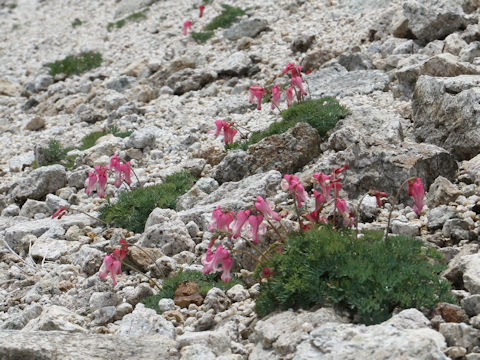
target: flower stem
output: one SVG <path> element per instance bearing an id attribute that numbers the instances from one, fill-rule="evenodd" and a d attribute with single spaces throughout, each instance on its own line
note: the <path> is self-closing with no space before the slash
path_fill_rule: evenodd
<path id="1" fill-rule="evenodd" d="M 126 266 L 126 267 L 138 272 L 139 273 L 143 275 L 147 278 L 148 278 L 160 291 L 162 288 L 155 280 L 138 269 L 131 265 L 126 263 L 123 261 L 121 261 L 122 264 Z"/>

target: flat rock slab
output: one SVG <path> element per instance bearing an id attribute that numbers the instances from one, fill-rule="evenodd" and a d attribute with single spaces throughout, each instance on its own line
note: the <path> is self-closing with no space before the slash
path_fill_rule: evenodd
<path id="1" fill-rule="evenodd" d="M 340 70 L 330 67 L 315 72 L 305 77 L 308 86 L 308 90 L 312 98 L 320 98 L 325 96 L 340 97 L 351 96 L 357 94 L 369 94 L 375 91 L 382 91 L 386 88 L 390 81 L 388 75 L 382 71 L 378 70 L 360 70 L 348 72 L 345 70 Z"/>
<path id="2" fill-rule="evenodd" d="M 178 359 L 178 354 L 175 342 L 160 336 L 144 336 L 140 338 L 125 336 L 114 336 L 99 334 L 88 335 L 84 334 L 75 334 L 57 331 L 43 331 L 27 332 L 10 330 L 12 331 L 0 331 L 0 359 L 71 360 L 93 360 L 108 359 L 127 360 L 134 359 L 139 360 Z"/>

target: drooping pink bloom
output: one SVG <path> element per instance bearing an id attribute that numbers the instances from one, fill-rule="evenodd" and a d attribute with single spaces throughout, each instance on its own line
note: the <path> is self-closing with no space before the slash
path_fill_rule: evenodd
<path id="1" fill-rule="evenodd" d="M 272 209 L 271 205 L 260 196 L 257 196 L 257 200 L 254 204 L 255 208 L 259 211 L 264 215 L 277 221 L 281 220 L 280 219 L 280 215 Z"/>
<path id="2" fill-rule="evenodd" d="M 222 268 L 223 272 L 222 273 L 221 278 L 224 282 L 228 282 L 232 279 L 231 270 L 233 264 L 233 260 L 229 254 L 228 255 L 228 256 L 223 258 L 222 261 Z"/>
<path id="3" fill-rule="evenodd" d="M 224 130 L 224 141 L 226 145 L 234 143 L 233 142 L 234 136 L 236 135 L 237 131 L 236 129 L 232 127 L 234 123 L 233 122 L 231 123 L 226 123 L 223 128 Z"/>
<path id="4" fill-rule="evenodd" d="M 205 7 L 205 5 L 200 5 L 199 8 L 199 18 L 202 18 L 203 16 L 204 11 Z"/>
<path id="5" fill-rule="evenodd" d="M 331 197 L 330 193 L 333 186 L 330 176 L 323 173 L 317 173 L 313 174 L 314 179 L 318 182 L 321 188 L 323 197 L 323 202 L 325 202 L 330 201 Z"/>
<path id="6" fill-rule="evenodd" d="M 303 85 L 303 81 L 301 77 L 299 76 L 292 76 L 291 80 L 291 84 L 297 88 L 298 90 L 297 94 L 300 95 L 300 94 L 307 95 L 307 93 Z"/>
<path id="7" fill-rule="evenodd" d="M 221 244 L 216 247 L 215 253 L 212 252 L 211 248 L 208 249 L 205 257 L 201 261 L 204 266 L 201 272 L 206 275 L 212 272 L 223 270 L 223 273 L 221 277 L 223 281 L 227 282 L 231 280 L 231 275 L 230 273 L 233 262 L 227 249 L 226 251 Z M 219 266 L 221 262 L 222 266 Z"/>
<path id="8" fill-rule="evenodd" d="M 326 224 L 328 223 L 327 219 L 320 217 L 320 214 L 315 210 L 311 212 L 302 216 L 306 219 L 310 221 L 315 223 L 319 223 L 322 222 Z"/>
<path id="9" fill-rule="evenodd" d="M 414 202 L 413 211 L 418 215 L 420 215 L 424 205 L 424 201 L 423 201 L 425 194 L 424 186 L 423 185 L 422 180 L 418 177 L 414 180 L 412 180 L 408 181 L 408 194 L 413 197 Z"/>
<path id="10" fill-rule="evenodd" d="M 111 171 L 118 171 L 119 167 L 119 166 L 121 163 L 120 159 L 118 155 L 119 154 L 115 154 L 110 158 L 110 162 L 108 168 Z"/>
<path id="11" fill-rule="evenodd" d="M 215 122 L 216 128 L 215 133 L 214 133 L 217 138 L 224 127 L 227 123 L 226 121 L 222 120 L 216 120 Z"/>
<path id="12" fill-rule="evenodd" d="M 286 91 L 287 108 L 288 107 L 289 107 L 293 104 L 293 100 L 294 90 L 292 86 L 290 86 Z"/>
<path id="13" fill-rule="evenodd" d="M 249 103 L 253 103 L 255 97 L 257 101 L 257 110 L 261 110 L 261 105 L 263 96 L 265 92 L 265 89 L 259 85 L 253 85 L 249 87 L 250 97 Z"/>
<path id="14" fill-rule="evenodd" d="M 276 106 L 278 108 L 280 107 L 279 100 L 280 102 L 281 92 L 282 91 L 277 83 L 276 83 L 272 89 L 272 100 L 271 109 L 274 110 Z"/>
<path id="15" fill-rule="evenodd" d="M 319 192 L 318 190 L 314 190 L 313 193 L 315 200 L 315 211 L 317 211 L 318 213 L 319 210 L 326 201 L 326 199 L 323 193 L 324 192 Z"/>
<path id="16" fill-rule="evenodd" d="M 250 225 L 251 234 L 252 238 L 254 244 L 258 244 L 259 240 L 258 236 L 263 234 L 266 230 L 266 229 L 263 223 L 264 217 L 261 213 L 256 215 L 250 215 L 248 219 L 248 221 Z"/>
<path id="17" fill-rule="evenodd" d="M 95 172 L 96 171 L 89 171 L 88 175 L 87 186 L 86 191 L 85 189 L 86 194 L 90 194 L 95 188 L 95 187 L 97 180 L 97 176 Z"/>
<path id="18" fill-rule="evenodd" d="M 353 224 L 353 219 L 351 218 L 349 210 L 346 201 L 342 199 L 336 197 L 335 201 L 336 207 L 339 213 L 343 218 L 343 225 L 345 226 L 349 226 Z"/>
<path id="19" fill-rule="evenodd" d="M 98 196 L 102 198 L 106 195 L 105 191 L 107 183 L 107 167 L 99 165 L 100 166 L 94 166 L 94 168 L 97 174 L 98 183 L 97 188 L 97 192 Z"/>
<path id="20" fill-rule="evenodd" d="M 292 174 L 285 174 L 282 180 L 281 185 L 284 190 L 288 190 L 292 194 L 293 194 L 297 203 L 298 207 L 302 207 L 304 202 L 308 201 L 308 195 L 305 190 L 303 184 L 299 181 L 298 177 Z"/>
<path id="21" fill-rule="evenodd" d="M 104 259 L 101 270 L 99 272 L 99 277 L 102 281 L 103 280 L 107 277 L 108 273 L 110 273 L 114 287 L 117 284 L 115 276 L 120 274 L 122 273 L 121 268 L 121 262 L 119 259 L 115 258 L 114 254 L 109 254 L 104 257 Z"/>
<path id="22" fill-rule="evenodd" d="M 386 192 L 382 192 L 375 190 L 371 190 L 370 189 L 369 194 L 376 197 L 377 206 L 380 207 L 382 207 L 383 203 L 381 198 L 384 197 L 382 198 L 388 197 L 387 193 Z"/>
<path id="23" fill-rule="evenodd" d="M 285 74 L 289 72 L 291 73 L 291 77 L 296 77 L 301 76 L 301 71 L 302 67 L 299 65 L 297 65 L 293 62 L 291 62 L 286 65 L 286 67 L 282 70 L 282 74 Z"/>
<path id="24" fill-rule="evenodd" d="M 212 213 L 212 222 L 209 226 L 209 231 L 212 232 L 220 231 L 221 232 L 231 232 L 230 225 L 234 219 L 234 214 L 231 212 L 223 212 L 221 209 L 220 204 Z"/>
<path id="25" fill-rule="evenodd" d="M 234 239 L 239 238 L 241 234 L 241 230 L 247 221 L 250 214 L 250 210 L 239 210 L 237 214 L 236 219 L 232 225 L 232 229 L 233 237 Z"/>
<path id="26" fill-rule="evenodd" d="M 229 144 L 233 143 L 234 136 L 236 135 L 237 131 L 233 126 L 234 122 L 227 123 L 229 122 L 221 120 L 216 120 L 215 122 L 216 128 L 215 133 L 215 137 L 217 137 L 223 129 L 224 135 L 224 140 L 225 144 Z"/>
<path id="27" fill-rule="evenodd" d="M 188 34 L 188 30 L 191 30 L 192 26 L 192 21 L 188 20 L 183 23 L 183 35 L 187 35 Z"/>
<path id="28" fill-rule="evenodd" d="M 269 277 L 273 275 L 275 273 L 268 267 L 263 267 L 263 274 L 265 277 Z"/>
<path id="29" fill-rule="evenodd" d="M 55 218 L 61 219 L 66 213 L 67 212 L 67 208 L 63 206 L 56 211 L 52 214 L 52 219 Z"/>

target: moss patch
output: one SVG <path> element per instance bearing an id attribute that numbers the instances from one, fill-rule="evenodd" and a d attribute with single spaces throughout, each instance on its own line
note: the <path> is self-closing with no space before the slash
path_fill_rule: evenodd
<path id="1" fill-rule="evenodd" d="M 135 189 L 129 192 L 124 192 L 119 195 L 118 200 L 115 204 L 108 202 L 104 207 L 100 209 L 101 214 L 100 218 L 113 226 L 120 227 L 139 233 L 143 232 L 146 221 L 150 213 L 157 207 L 175 209 L 177 198 L 187 192 L 195 182 L 195 178 L 187 171 L 183 171 L 164 178 L 166 180 L 161 184 L 143 188 L 143 187 Z"/>
<path id="2" fill-rule="evenodd" d="M 222 4 L 223 10 L 221 14 L 217 16 L 208 24 L 204 28 L 205 31 L 212 31 L 218 28 L 227 28 L 231 26 L 237 19 L 239 17 L 245 14 L 245 10 L 237 7 L 229 6 L 231 5 Z"/>
<path id="3" fill-rule="evenodd" d="M 208 31 L 206 32 L 191 32 L 191 35 L 194 40 L 198 43 L 204 43 L 214 35 L 214 32 L 212 31 Z"/>
<path id="4" fill-rule="evenodd" d="M 98 132 L 94 132 L 86 136 L 81 140 L 82 144 L 78 149 L 83 151 L 92 147 L 93 147 L 98 139 L 108 134 L 112 134 L 117 137 L 124 138 L 130 136 L 132 132 L 131 131 L 121 132 L 118 128 L 114 126 L 110 126 L 105 130 Z"/>
<path id="5" fill-rule="evenodd" d="M 91 52 L 87 52 L 76 56 L 68 56 L 62 60 L 59 60 L 52 63 L 48 63 L 46 66 L 50 68 L 50 75 L 54 76 L 58 74 L 64 74 L 68 76 L 80 74 L 100 66 L 102 62 L 102 55 L 99 53 Z"/>
<path id="6" fill-rule="evenodd" d="M 146 19 L 146 16 L 144 12 L 139 12 L 131 14 L 124 18 L 115 22 L 108 23 L 107 26 L 107 30 L 110 31 L 114 28 L 120 28 L 124 26 L 127 22 L 131 22 Z"/>
<path id="7" fill-rule="evenodd" d="M 250 145 L 254 144 L 269 136 L 283 133 L 300 122 L 305 122 L 309 124 L 318 131 L 320 136 L 325 136 L 328 130 L 332 129 L 336 124 L 338 120 L 349 114 L 348 109 L 340 105 L 336 99 L 331 97 L 326 97 L 316 100 L 309 100 L 295 104 L 288 109 L 281 112 L 282 121 L 271 124 L 266 130 L 253 132 L 250 136 L 248 140 L 227 145 L 225 149 L 242 149 L 246 151 Z"/>

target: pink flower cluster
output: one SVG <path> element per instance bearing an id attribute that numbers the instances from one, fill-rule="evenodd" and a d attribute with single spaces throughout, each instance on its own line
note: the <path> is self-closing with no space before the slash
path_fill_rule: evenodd
<path id="1" fill-rule="evenodd" d="M 131 175 L 132 171 L 130 166 L 130 162 L 124 162 L 123 164 L 117 154 L 116 154 L 111 157 L 109 166 L 103 166 L 99 165 L 94 167 L 94 171 L 89 171 L 87 182 L 86 193 L 89 194 L 94 190 L 96 190 L 99 197 L 103 198 L 106 194 L 105 193 L 108 177 L 107 171 L 115 172 L 115 179 L 114 183 L 115 187 L 119 188 L 124 180 L 129 186 L 131 183 Z"/>
<path id="2" fill-rule="evenodd" d="M 229 122 L 221 120 L 216 120 L 215 122 L 216 128 L 215 133 L 215 137 L 219 136 L 219 135 L 223 129 L 223 131 L 225 144 L 231 144 L 233 143 L 233 139 L 237 132 L 237 130 L 233 127 L 234 123 L 235 122 Z"/>
<path id="3" fill-rule="evenodd" d="M 190 20 L 186 20 L 183 24 L 183 34 L 184 36 L 188 35 L 188 31 L 192 29 L 193 22 Z M 199 7 L 199 18 L 202 18 L 204 14 L 205 6 L 205 4 L 201 4 Z"/>
<path id="4" fill-rule="evenodd" d="M 122 243 L 121 249 L 115 249 L 113 253 L 105 256 L 102 266 L 99 272 L 99 277 L 101 280 L 105 280 L 109 273 L 110 273 L 114 287 L 117 284 L 115 276 L 122 273 L 121 268 L 121 263 L 126 256 L 128 252 L 128 248 L 129 244 L 123 239 L 121 239 L 121 245 Z"/>
<path id="5" fill-rule="evenodd" d="M 412 180 L 408 181 L 408 194 L 413 197 L 414 202 L 413 211 L 418 215 L 420 215 L 424 205 L 424 201 L 423 201 L 425 194 L 425 192 L 423 184 L 420 178 L 417 177 L 415 180 Z"/>
<path id="6" fill-rule="evenodd" d="M 290 74 L 291 78 L 289 87 L 285 91 L 285 95 L 287 103 L 287 107 L 289 107 L 293 104 L 294 94 L 297 94 L 297 101 L 301 100 L 303 96 L 307 95 L 303 82 L 301 70 L 303 70 L 301 66 L 291 62 L 282 70 L 282 74 Z M 259 85 L 253 85 L 249 88 L 250 96 L 249 102 L 252 103 L 256 98 L 257 106 L 257 110 L 261 110 L 261 105 L 262 99 L 265 93 L 265 89 Z M 275 108 L 280 109 L 280 102 L 282 90 L 277 83 L 272 87 L 271 94 L 272 92 L 271 101 L 271 109 L 274 110 Z"/>
<path id="7" fill-rule="evenodd" d="M 209 245 L 206 256 L 201 260 L 204 267 L 201 271 L 205 274 L 216 271 L 224 271 L 221 277 L 224 282 L 230 281 L 232 277 L 230 273 L 233 261 L 228 251 L 221 244 L 216 247 L 215 253 L 210 250 L 219 236 L 237 239 L 241 236 L 242 229 L 249 223 L 249 233 L 254 244 L 259 243 L 259 236 L 266 232 L 266 227 L 264 222 L 265 218 L 277 221 L 280 221 L 280 215 L 272 209 L 272 205 L 260 196 L 258 196 L 254 204 L 254 209 L 240 210 L 236 213 L 232 211 L 223 211 L 219 205 L 212 213 L 212 221 L 209 227 L 209 232 L 216 233 Z M 221 267 L 218 265 L 222 263 Z"/>

